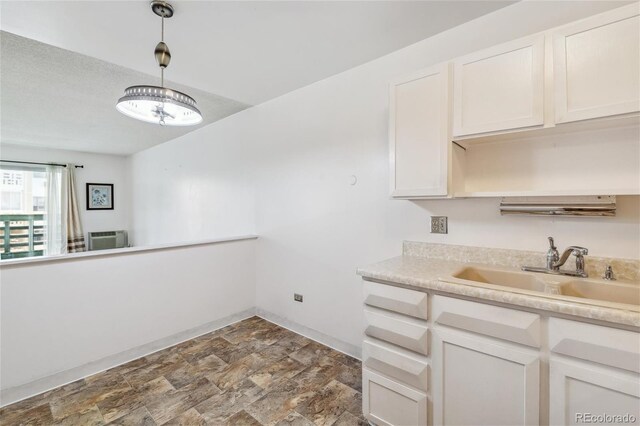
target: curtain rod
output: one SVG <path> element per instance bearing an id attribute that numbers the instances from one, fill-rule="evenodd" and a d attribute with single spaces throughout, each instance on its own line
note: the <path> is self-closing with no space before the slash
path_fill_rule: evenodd
<path id="1" fill-rule="evenodd" d="M 4 160 L 0 160 L 0 162 L 5 162 L 23 164 L 45 165 L 52 166 L 65 167 L 65 169 L 68 165 L 56 163 L 48 163 L 36 162 L 20 161 Z M 84 166 L 82 165 L 75 165 L 75 168 L 84 168 Z"/>

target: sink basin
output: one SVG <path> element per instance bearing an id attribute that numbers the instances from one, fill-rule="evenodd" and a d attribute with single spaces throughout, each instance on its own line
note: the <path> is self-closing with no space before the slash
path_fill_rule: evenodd
<path id="1" fill-rule="evenodd" d="M 633 283 L 629 283 L 591 279 L 574 278 L 566 276 L 520 271 L 514 271 L 488 267 L 468 266 L 451 275 L 452 277 L 462 280 L 511 288 L 516 290 L 522 290 L 546 294 L 547 297 L 560 298 L 564 296 L 582 299 L 586 302 L 596 303 L 601 302 L 631 305 L 636 309 L 640 309 L 640 285 Z"/>
<path id="2" fill-rule="evenodd" d="M 544 281 L 532 274 L 523 272 L 507 271 L 496 269 L 489 269 L 474 267 L 467 267 L 452 275 L 455 278 L 477 282 L 502 286 L 532 291 L 544 292 L 547 285 Z"/>
<path id="3" fill-rule="evenodd" d="M 640 305 L 640 288 L 638 285 L 610 282 L 605 282 L 586 280 L 574 280 L 563 284 L 560 288 L 560 294 L 568 296 L 576 297 L 594 300 L 598 300 L 615 303 L 619 303 L 635 305 Z"/>

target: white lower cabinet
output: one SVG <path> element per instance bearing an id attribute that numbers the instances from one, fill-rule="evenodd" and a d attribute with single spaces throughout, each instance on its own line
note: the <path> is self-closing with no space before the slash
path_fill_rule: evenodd
<path id="1" fill-rule="evenodd" d="M 411 293 L 416 291 L 388 285 L 388 289 L 365 290 L 365 335 L 363 341 L 363 411 L 368 421 L 375 425 L 414 426 L 458 426 L 618 424 L 640 424 L 640 333 L 603 324 L 554 317 L 545 311 L 532 312 L 515 307 L 495 305 L 424 292 L 424 297 Z"/>
<path id="2" fill-rule="evenodd" d="M 580 361 L 568 359 L 558 359 L 552 356 L 550 363 L 550 425 L 609 424 L 625 424 L 636 425 L 640 424 L 640 381 L 637 374 L 627 372 L 612 368 L 599 366 Z"/>
<path id="3" fill-rule="evenodd" d="M 365 335 L 376 338 L 422 354 L 428 354 L 428 331 L 426 322 L 391 312 L 367 307 L 364 311 L 365 329 Z"/>
<path id="4" fill-rule="evenodd" d="M 504 425 L 533 425 L 539 423 L 540 371 L 540 359 L 538 350 L 531 350 L 506 343 L 499 343 L 491 339 L 458 331 L 435 328 L 433 332 L 433 380 L 432 385 L 433 411 L 434 425 L 485 425 L 489 426 Z"/>
<path id="5" fill-rule="evenodd" d="M 363 413 L 368 420 L 376 425 L 392 426 L 393 425 L 410 426 L 414 425 L 419 426 L 427 425 L 427 394 L 380 375 L 367 368 L 363 368 Z"/>

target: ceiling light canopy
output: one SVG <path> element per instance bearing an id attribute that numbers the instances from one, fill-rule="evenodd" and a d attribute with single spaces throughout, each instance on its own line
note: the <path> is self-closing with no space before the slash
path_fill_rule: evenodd
<path id="1" fill-rule="evenodd" d="M 172 126 L 186 126 L 198 124 L 202 121 L 202 116 L 193 98 L 181 92 L 164 87 L 164 69 L 170 64 L 171 56 L 168 46 L 164 42 L 164 19 L 172 17 L 174 12 L 173 7 L 165 1 L 151 1 L 151 7 L 154 13 L 162 18 L 161 35 L 161 40 L 155 48 L 155 56 L 161 71 L 161 86 L 143 85 L 137 85 L 126 88 L 124 96 L 119 99 L 116 108 L 122 113 L 128 116 L 142 121 Z"/>

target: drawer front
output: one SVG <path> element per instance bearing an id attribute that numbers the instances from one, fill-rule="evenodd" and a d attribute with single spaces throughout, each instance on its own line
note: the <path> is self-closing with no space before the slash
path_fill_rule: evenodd
<path id="1" fill-rule="evenodd" d="M 540 347 L 540 317 L 536 314 L 463 300 L 440 296 L 433 296 L 432 311 L 434 322 L 445 325 L 513 342 L 535 347 Z"/>
<path id="2" fill-rule="evenodd" d="M 639 373 L 640 369 L 640 333 L 556 318 L 549 318 L 549 346 L 551 351 L 557 353 Z"/>
<path id="3" fill-rule="evenodd" d="M 368 420 L 380 426 L 427 426 L 427 397 L 425 393 L 417 391 L 375 373 L 367 368 L 363 368 L 363 413 Z"/>
<path id="4" fill-rule="evenodd" d="M 368 368 L 379 372 L 421 390 L 428 391 L 428 372 L 429 367 L 427 358 L 382 342 L 369 339 L 365 339 L 363 343 L 362 364 Z"/>
<path id="5" fill-rule="evenodd" d="M 396 287 L 389 285 L 365 281 L 364 284 L 365 304 L 371 306 L 380 308 L 422 319 L 428 319 L 427 293 Z"/>
<path id="6" fill-rule="evenodd" d="M 428 355 L 428 334 L 426 322 L 390 312 L 372 308 L 367 308 L 364 310 L 365 322 L 365 335 L 376 338 L 425 355 Z"/>

